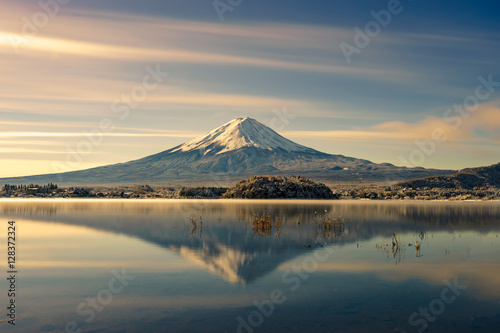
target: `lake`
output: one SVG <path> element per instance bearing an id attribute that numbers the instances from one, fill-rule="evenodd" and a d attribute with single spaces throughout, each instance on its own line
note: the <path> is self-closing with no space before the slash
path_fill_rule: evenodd
<path id="1" fill-rule="evenodd" d="M 185 200 L 1 200 L 0 205 L 1 266 L 0 299 L 0 331 L 6 332 L 358 332 L 500 332 L 500 202 L 444 202 Z M 16 326 L 8 325 L 8 308 L 7 237 L 8 221 L 14 220 L 16 228 Z"/>

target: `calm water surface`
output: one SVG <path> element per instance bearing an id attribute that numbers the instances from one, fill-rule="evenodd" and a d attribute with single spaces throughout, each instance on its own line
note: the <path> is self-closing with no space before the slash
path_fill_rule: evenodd
<path id="1" fill-rule="evenodd" d="M 7 221 L 15 219 L 17 227 L 17 319 L 15 327 L 0 321 L 1 332 L 364 332 L 500 332 L 500 202 L 423 203 L 346 201 L 259 201 L 161 200 L 155 201 L 113 200 L 0 201 L 1 276 L 6 276 L 6 251 Z M 8 280 L 0 280 L 0 320 L 6 320 Z M 255 215 L 265 214 L 269 217 L 270 229 L 254 223 Z"/>

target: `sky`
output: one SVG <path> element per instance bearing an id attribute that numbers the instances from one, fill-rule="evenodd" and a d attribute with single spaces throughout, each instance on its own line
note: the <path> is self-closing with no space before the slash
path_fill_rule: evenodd
<path id="1" fill-rule="evenodd" d="M 455 170 L 498 163 L 500 136 L 500 5 L 497 1 L 367 0 L 331 1 L 265 0 L 145 0 L 141 1 L 63 0 L 0 0 L 0 178 L 75 170 L 133 160 L 171 148 L 205 133 L 235 118 L 249 116 L 276 130 L 280 134 L 296 142 L 324 152 L 401 165 Z"/>

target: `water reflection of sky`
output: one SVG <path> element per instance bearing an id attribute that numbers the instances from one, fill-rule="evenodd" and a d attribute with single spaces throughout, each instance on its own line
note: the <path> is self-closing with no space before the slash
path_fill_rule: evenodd
<path id="1" fill-rule="evenodd" d="M 62 331 L 68 321 L 80 322 L 82 331 L 209 332 L 236 332 L 238 317 L 246 318 L 256 308 L 252 303 L 267 300 L 274 289 L 280 289 L 286 298 L 255 332 L 388 331 L 416 331 L 420 327 L 408 325 L 408 316 L 439 296 L 446 280 L 458 279 L 469 288 L 428 327 L 429 332 L 463 331 L 496 329 L 500 322 L 498 310 L 500 302 L 499 227 L 500 208 L 497 203 L 457 204 L 395 204 L 303 202 L 268 203 L 204 201 L 196 206 L 192 202 L 164 201 L 126 202 L 52 201 L 10 202 L 1 201 L 0 212 L 4 220 L 15 219 L 18 225 L 19 297 L 19 321 L 15 332 Z M 117 294 L 91 324 L 84 324 L 75 307 L 104 288 L 113 277 L 112 270 L 121 271 L 123 267 L 135 278 L 121 293 Z M 314 243 L 315 213 L 326 210 L 333 216 L 341 216 L 347 225 L 342 235 Z M 251 223 L 254 214 L 264 212 L 282 218 L 280 237 L 274 232 L 270 237 L 255 236 Z M 325 249 L 333 250 L 324 261 L 318 261 L 311 274 L 300 270 L 304 262 Z M 391 238 L 395 231 L 399 241 L 399 249 L 393 253 Z M 197 227 L 193 234 L 190 217 L 196 217 Z M 416 254 L 415 240 L 422 245 Z M 200 227 L 199 215 L 203 217 L 203 231 Z M 299 278 L 299 288 L 292 290 Z"/>

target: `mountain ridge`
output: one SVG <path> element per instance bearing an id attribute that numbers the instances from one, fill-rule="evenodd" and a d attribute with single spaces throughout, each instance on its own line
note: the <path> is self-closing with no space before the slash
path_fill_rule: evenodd
<path id="1" fill-rule="evenodd" d="M 399 186 L 411 188 L 423 188 L 427 187 L 432 188 L 445 188 L 466 189 L 471 190 L 477 187 L 493 187 L 500 188 L 500 163 L 489 166 L 463 169 L 459 172 L 449 175 L 426 177 L 396 184 Z"/>
<path id="2" fill-rule="evenodd" d="M 38 183 L 50 183 L 82 185 L 87 184 L 137 184 L 149 182 L 184 185 L 201 181 L 214 186 L 226 186 L 249 176 L 261 174 L 270 174 L 286 176 L 299 174 L 325 182 L 332 180 L 357 181 L 361 179 L 387 182 L 388 179 L 400 180 L 453 173 L 447 170 L 433 170 L 418 168 L 410 169 L 397 167 L 388 163 L 377 164 L 364 159 L 324 153 L 296 143 L 284 137 L 252 118 L 246 117 L 234 119 L 200 137 L 164 151 L 128 162 L 63 173 L 0 179 L 0 182 L 21 184 Z"/>

